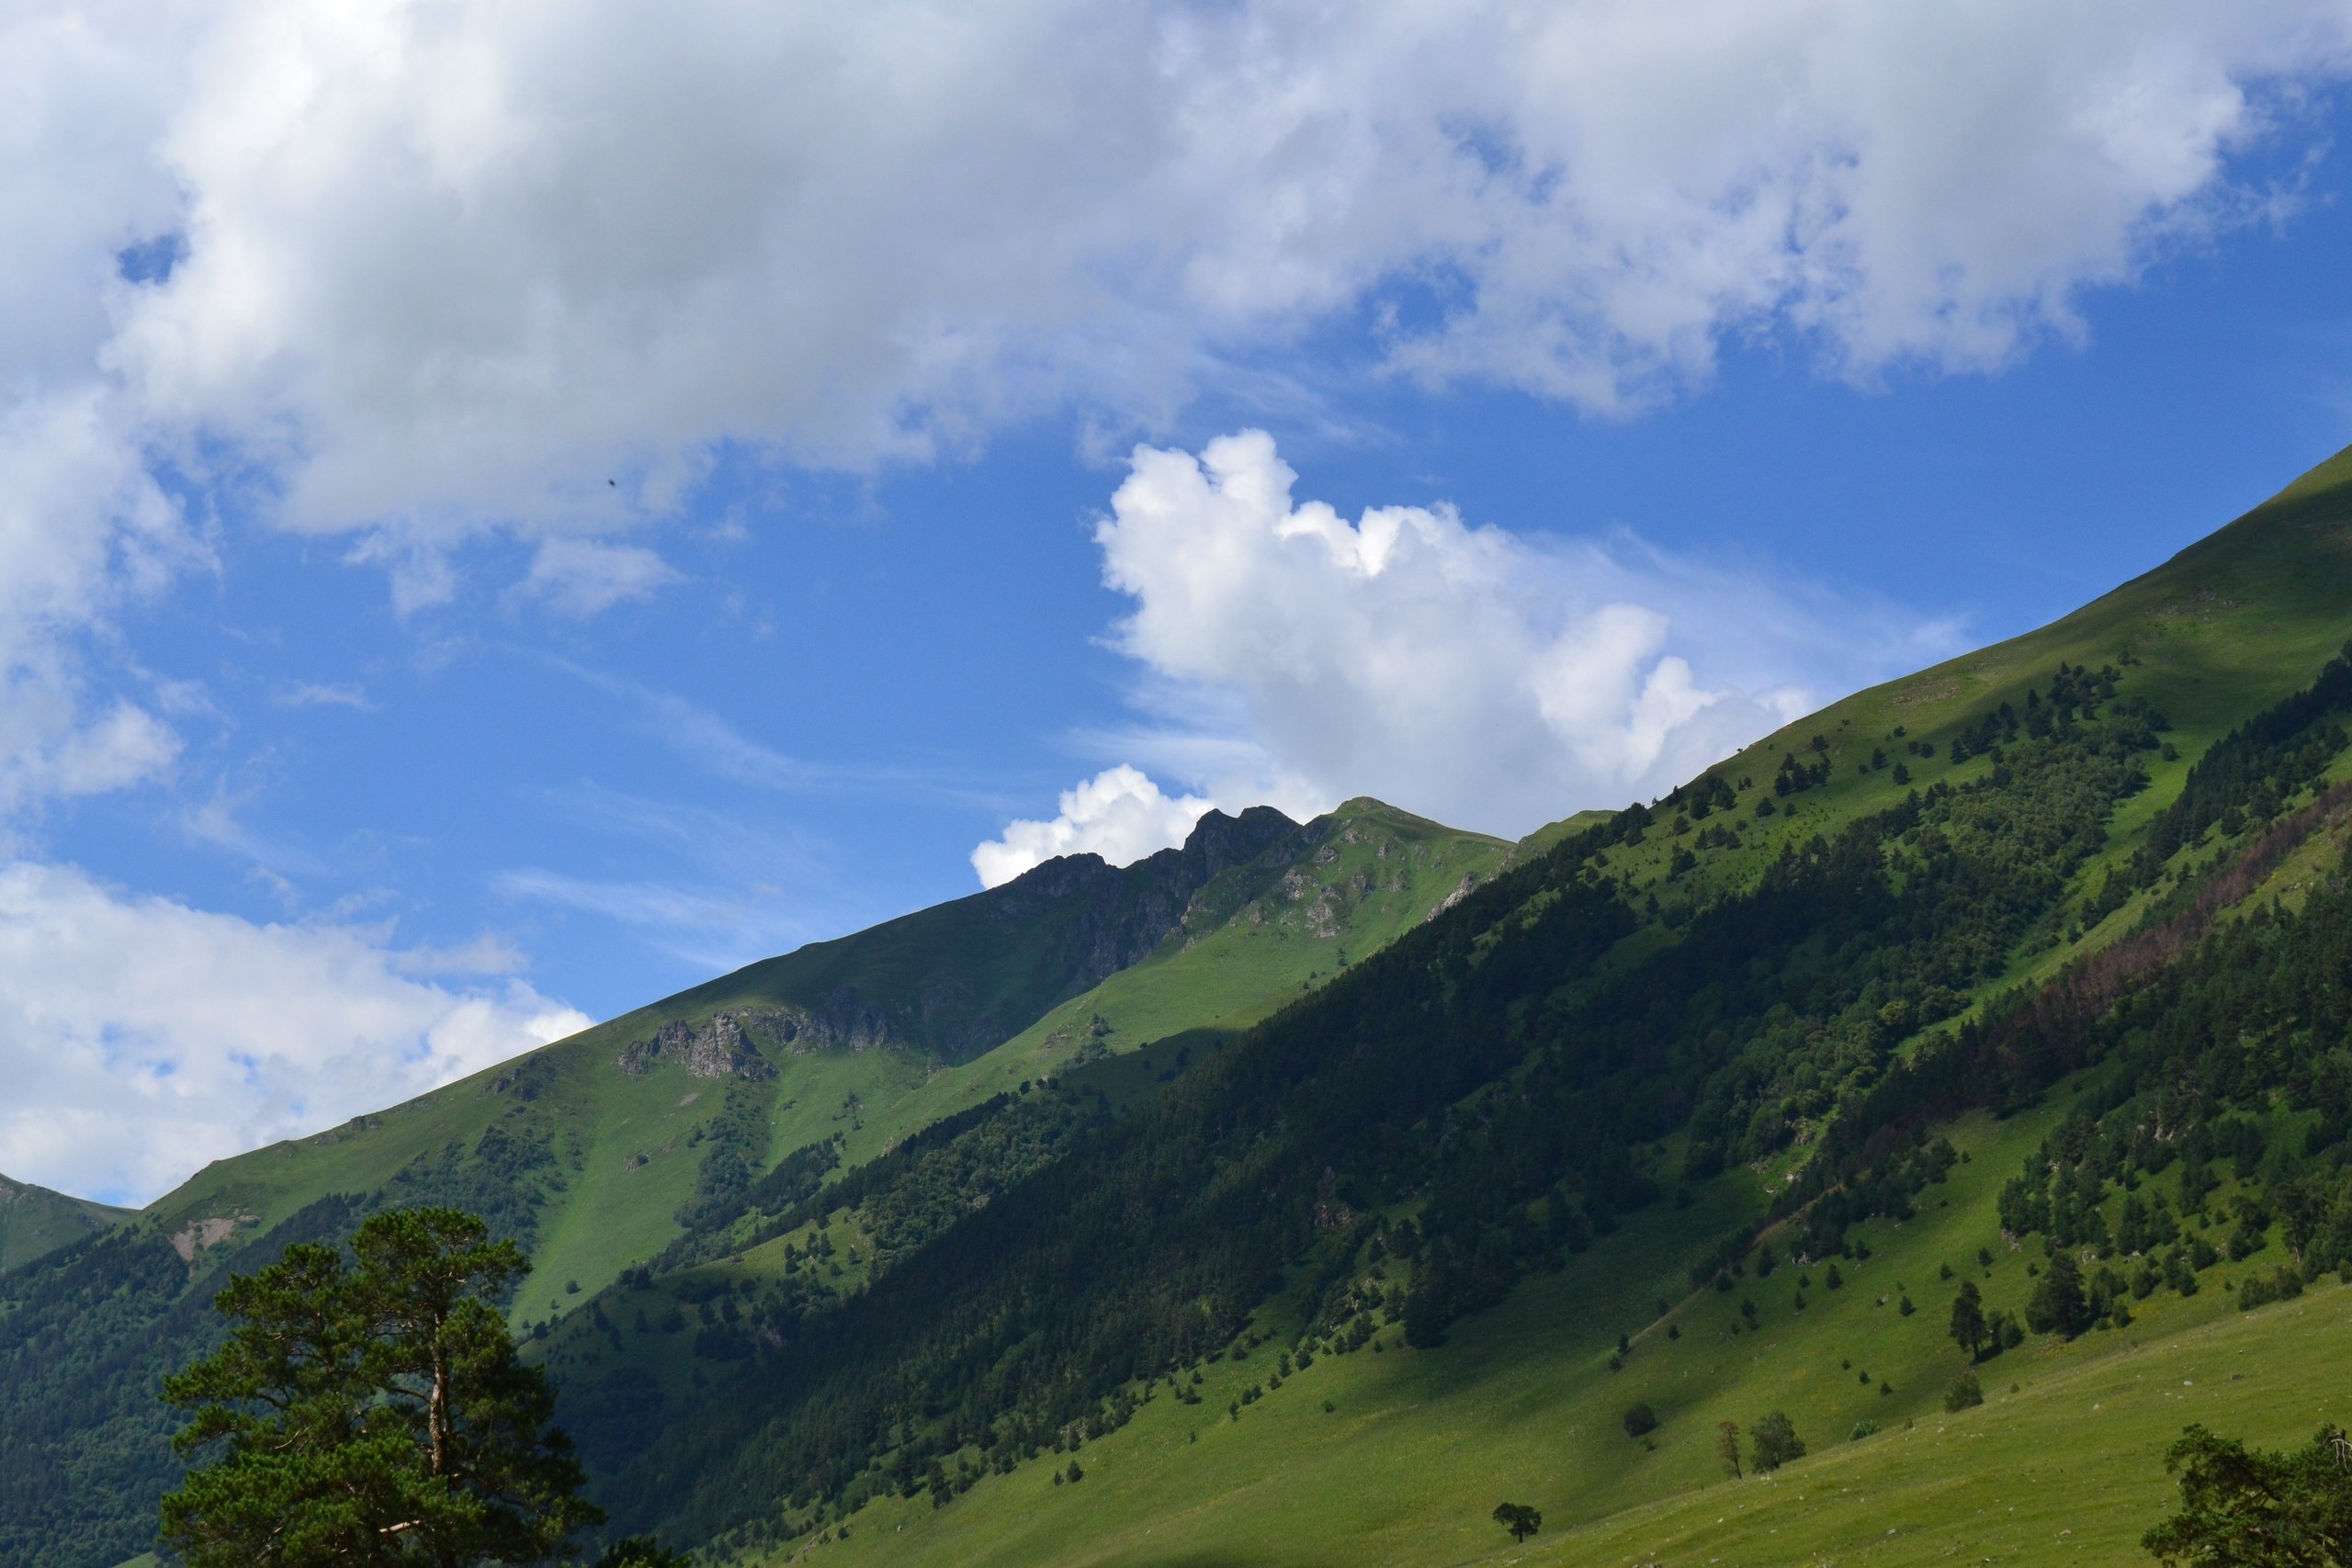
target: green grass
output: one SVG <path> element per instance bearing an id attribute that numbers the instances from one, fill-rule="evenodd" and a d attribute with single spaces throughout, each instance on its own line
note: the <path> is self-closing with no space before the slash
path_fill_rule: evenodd
<path id="1" fill-rule="evenodd" d="M 1210 1367 L 1203 1404 L 1180 1404 L 1161 1391 L 1129 1426 L 1082 1449 L 1083 1482 L 1054 1485 L 1060 1455 L 982 1482 L 943 1509 L 890 1497 L 856 1515 L 848 1540 L 796 1543 L 813 1562 L 928 1564 L 1598 1563 L 1945 1562 L 1955 1545 L 1972 1560 L 2120 1562 L 2167 1505 L 2161 1451 L 2191 1418 L 2270 1443 L 2301 1439 L 2323 1416 L 2345 1420 L 2352 1395 L 2294 1371 L 2352 1352 L 2352 1317 L 2331 1282 L 2298 1301 L 2241 1314 L 2221 1286 L 2226 1277 L 2275 1266 L 2276 1249 L 2208 1272 L 2195 1298 L 2159 1292 L 2135 1306 L 2136 1323 L 2065 1344 L 2037 1337 L 1979 1368 L 1988 1404 L 1953 1417 L 1942 1394 L 1966 1361 L 1946 1332 L 1958 1277 L 1977 1278 L 1989 1305 L 2022 1312 L 2032 1253 L 2009 1251 L 1998 1235 L 1994 1196 L 2064 1108 L 2063 1093 L 2046 1110 L 2003 1123 L 1974 1116 L 1951 1130 L 1971 1160 L 1926 1193 L 1917 1217 L 1857 1228 L 1872 1251 L 1831 1292 L 1818 1265 L 1685 1295 L 1684 1264 L 1756 1201 L 1745 1172 L 1686 1212 L 1660 1204 L 1557 1274 L 1535 1279 L 1433 1352 L 1407 1351 L 1386 1327 L 1380 1350 L 1322 1359 L 1230 1420 L 1226 1404 L 1268 1373 L 1275 1345 Z M 1749 1423 L 1774 1408 L 1790 1413 L 1811 1454 L 1772 1477 L 1726 1482 L 1713 1450 L 1716 1422 Z M 1544 1535 L 1518 1549 L 1487 1516 L 1506 1498 L 1542 1509 Z M 1652 1404 L 1662 1421 L 1648 1446 L 1627 1438 L 1621 1418 L 1636 1400 Z M 1759 1306 L 1756 1330 L 1729 1332 L 1747 1298 Z M 1618 1333 L 1633 1337 L 1623 1371 L 1609 1369 Z M 1792 1304 L 1800 1271 L 1814 1277 L 1802 1314 Z M 1989 1272 L 1972 1261 L 1979 1246 L 1996 1254 Z M 1849 1441 L 1860 1421 L 1882 1429 Z"/>
<path id="2" fill-rule="evenodd" d="M 1940 1398 L 1961 1359 L 1945 1332 L 1953 1285 L 1936 1277 L 1997 1236 L 1992 1196 L 2047 1127 L 2048 1114 L 1954 1130 L 1975 1158 L 1934 1195 L 1952 1207 L 1860 1230 L 1877 1254 L 1832 1293 L 1817 1280 L 1798 1314 L 1792 1270 L 1733 1293 L 1757 1299 L 1761 1332 L 1730 1334 L 1731 1307 L 1711 1292 L 1682 1300 L 1684 1269 L 1730 1224 L 1760 1205 L 1758 1184 L 1802 1156 L 1714 1184 L 1690 1211 L 1656 1207 L 1559 1275 L 1533 1280 L 1435 1352 L 1405 1351 L 1389 1327 L 1380 1351 L 1326 1359 L 1228 1421 L 1225 1404 L 1265 1373 L 1263 1359 L 1215 1363 L 1200 1406 L 1158 1396 L 1131 1425 L 1086 1448 L 1084 1482 L 1054 1486 L 1060 1456 L 989 1479 L 939 1511 L 923 1497 L 869 1505 L 844 1540 L 801 1550 L 829 1560 L 955 1563 L 1565 1562 L 1905 1560 L 1890 1553 L 1935 1522 L 1938 1558 L 1971 1529 L 2034 1554 L 1979 1510 L 2008 1509 L 2004 1468 L 1955 1461 L 1918 1474 L 1912 1458 L 2008 1423 L 2054 1483 L 2082 1458 L 2071 1390 L 2147 1371 L 2311 1314 L 2312 1299 L 2240 1318 L 2212 1283 L 2197 1298 L 2154 1297 L 2135 1327 L 2057 1348 L 2039 1339 L 1989 1367 L 1987 1409 L 1950 1419 Z M 1714 771 L 1745 787 L 1732 816 L 1745 840 L 1669 882 L 1673 812 L 1610 860 L 1668 902 L 1753 881 L 1782 846 L 1901 799 L 1890 771 L 1859 771 L 1875 746 L 1907 763 L 1913 787 L 1982 777 L 1990 761 L 1949 761 L 1949 739 L 1971 716 L 2044 684 L 2058 663 L 2122 667 L 2126 689 L 2166 712 L 2178 761 L 2149 760 L 2152 787 L 2119 811 L 2109 849 L 2077 876 L 2092 887 L 2171 797 L 2207 743 L 2306 682 L 2352 633 L 2351 452 L 2218 535 L 2052 626 L 1840 702 L 1764 739 Z M 1057 1011 L 1005 1048 L 931 1087 L 921 1119 L 1047 1066 L 1101 1017 L 1113 1031 L 1148 1038 L 1152 985 L 1201 996 L 1217 972 L 1169 959 L 1118 977 L 1127 1014 L 1095 998 Z M 2157 1455 L 2180 1425 L 2164 1399 L 2161 1422 L 2131 1432 L 2100 1495 L 2071 1504 L 2085 1521 L 2052 1526 L 2050 1546 L 2098 1561 L 2126 1560 L 2167 1493 Z M 1777 1480 L 1726 1485 L 1712 1452 L 1713 1427 L 1785 1407 L 1815 1452 Z M 2030 944 L 1985 992 L 2036 979 L 2131 929 L 2146 894 L 2078 938 Z M 1756 818 L 1782 751 L 1804 752 L 1816 733 L 1828 741 L 1831 779 Z M 1504 1497 L 1543 1509 L 1546 1534 L 1515 1549 L 1487 1515 Z M 1987 1305 L 2022 1309 L 2026 1260 L 1997 1245 Z M 1878 1525 L 1849 1501 L 1901 1485 L 1910 1515 Z M 1638 1399 L 1666 1418 L 1650 1449 L 1626 1438 L 1620 1417 Z M 1811 1470 L 1856 1474 L 1838 1500 L 1794 1486 Z M 1297 949 L 1248 948 L 1258 990 Z M 2269 890 L 2290 890 L 2321 851 L 2282 865 Z M 1619 1331 L 1635 1336 L 1623 1371 L 1608 1368 Z M 1530 840 L 1530 852 L 1585 824 L 1574 818 Z M 1935 748 L 1924 760 L 1901 749 L 1896 728 Z M 1261 1327 L 1287 1335 L 1279 1302 L 1261 1314 Z M 1678 1303 L 1666 1319 L 1643 1326 L 1658 1297 Z M 1849 1443 L 1858 1421 L 1883 1430 Z"/>
<path id="3" fill-rule="evenodd" d="M 129 1219 L 130 1212 L 0 1177 L 0 1273 L 25 1265 L 65 1245 Z"/>

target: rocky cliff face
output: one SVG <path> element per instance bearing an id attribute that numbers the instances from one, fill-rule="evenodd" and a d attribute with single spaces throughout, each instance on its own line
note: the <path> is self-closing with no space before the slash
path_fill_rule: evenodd
<path id="1" fill-rule="evenodd" d="M 1182 846 L 1161 851 L 1126 868 L 1114 868 L 1092 853 L 1060 858 L 1039 866 L 1000 891 L 1020 891 L 1021 904 L 1008 900 L 1006 917 L 1046 901 L 1059 900 L 1069 907 L 1057 958 L 1068 969 L 1069 978 L 1052 1002 L 1063 1001 L 1143 959 L 1181 926 L 1194 897 L 1218 874 L 1265 856 L 1284 854 L 1294 847 L 1301 827 L 1272 807 L 1257 807 L 1234 817 L 1214 810 L 1203 817 Z"/>
<path id="2" fill-rule="evenodd" d="M 1050 860 L 999 888 L 978 896 L 983 919 L 1033 946 L 1025 961 L 1041 984 L 1016 1009 L 991 1005 L 974 996 L 962 973 L 944 966 L 921 977 L 905 998 L 884 1000 L 842 991 L 810 1012 L 809 1024 L 843 1043 L 910 1045 L 957 1060 L 994 1047 L 1044 1012 L 1148 956 L 1182 925 L 1193 898 L 1215 876 L 1234 866 L 1291 852 L 1302 829 L 1272 807 L 1257 807 L 1234 816 L 1213 810 L 1201 818 L 1182 846 L 1165 850 L 1126 867 L 1112 867 L 1100 855 L 1086 853 Z"/>
<path id="3" fill-rule="evenodd" d="M 792 1046 L 805 1032 L 800 1019 L 784 1009 L 718 1012 L 698 1026 L 679 1019 L 669 1021 L 649 1037 L 633 1042 L 622 1048 L 616 1063 L 631 1075 L 640 1075 L 665 1061 L 684 1066 L 690 1076 L 706 1078 L 738 1077 L 753 1080 L 773 1077 L 775 1070 L 760 1048 L 766 1043 Z"/>

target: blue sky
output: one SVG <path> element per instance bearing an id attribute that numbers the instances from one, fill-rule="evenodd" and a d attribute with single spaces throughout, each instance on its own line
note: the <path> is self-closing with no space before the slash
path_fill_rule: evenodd
<path id="1" fill-rule="evenodd" d="M 752 959 L 969 891 L 1057 849 L 1146 853 L 1210 804 L 1317 810 L 1358 792 L 1499 833 L 1659 790 L 1736 743 L 1847 689 L 2043 622 L 2155 563 L 2352 439 L 2351 17 L 2338 6 L 1925 8 L 1899 26 L 1867 5 L 1652 7 L 1466 8 L 1443 28 L 1408 6 L 1347 30 L 1253 7 L 1000 6 L 977 23 L 913 5 L 758 22 L 693 6 L 656 41 L 620 6 L 356 10 L 343 18 L 262 4 L 187 9 L 151 30 L 104 6 L 58 6 L 9 25 L 44 94 L 9 157 L 8 220 L 42 234 L 8 281 L 0 521 L 0 1060 L 20 1089 L 0 1111 L 0 1171 L 141 1201 L 216 1156 L 344 1118 Z"/>

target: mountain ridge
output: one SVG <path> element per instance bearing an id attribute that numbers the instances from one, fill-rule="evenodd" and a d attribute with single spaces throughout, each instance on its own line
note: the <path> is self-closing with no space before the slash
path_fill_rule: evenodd
<path id="1" fill-rule="evenodd" d="M 132 1212 L 0 1176 L 0 1274 L 27 1265 L 40 1258 L 128 1219 Z"/>
<path id="2" fill-rule="evenodd" d="M 964 1062 L 899 1038 L 822 1048 L 756 1014 L 808 998 L 775 983 L 774 960 L 622 1016 L 399 1105 L 211 1165 L 90 1247 L 70 1247 L 0 1286 L 0 1561 L 106 1565 L 143 1543 L 153 1511 L 119 1500 L 96 1510 L 89 1555 L 57 1557 L 75 1539 L 53 1510 L 72 1493 L 65 1467 L 118 1464 L 123 1497 L 153 1496 L 173 1471 L 151 1379 L 207 1331 L 200 1303 L 224 1270 L 251 1269 L 289 1240 L 335 1232 L 374 1203 L 446 1201 L 474 1209 L 527 1244 L 537 1269 L 512 1306 L 516 1320 L 546 1322 L 587 1305 L 624 1270 L 660 1255 L 688 1232 L 680 1215 L 718 1213 L 775 1175 L 795 1152 L 832 1144 L 842 1171 L 876 1158 L 929 1122 L 963 1113 L 1028 1076 L 1114 1067 L 1153 1039 L 1262 1010 L 1313 981 L 1361 931 L 1360 950 L 1418 922 L 1464 882 L 1488 874 L 1510 847 L 1362 801 L 1305 825 L 1263 809 L 1206 819 L 1183 846 L 1125 869 L 1080 860 L 879 929 L 871 973 L 896 974 L 966 936 L 1037 935 L 1009 980 L 963 1016 L 1026 998 L 1046 1014 Z M 831 981 L 848 971 L 839 942 L 801 968 Z M 1069 991 L 1104 956 L 1136 960 L 1087 989 Z M 95 1316 L 74 1306 L 86 1289 L 117 1304 Z M 987 977 L 967 949 L 945 956 Z"/>
<path id="3" fill-rule="evenodd" d="M 959 899 L 876 962 L 902 974 L 978 927 L 974 909 L 1029 908 L 1020 962 L 906 1002 L 899 1044 L 799 1051 L 747 1014 L 834 996 L 841 950 L 728 976 L 347 1128 L 225 1162 L 142 1218 L 0 1285 L 0 1399 L 30 1376 L 8 1332 L 65 1335 L 66 1291 L 142 1278 L 161 1320 L 188 1321 L 194 1284 L 383 1201 L 463 1201 L 530 1238 L 541 1269 L 514 1304 L 613 1504 L 629 1524 L 677 1530 L 722 1559 L 1133 1560 L 1146 1521 L 1164 1562 L 1424 1561 L 1498 1552 L 1460 1451 L 1502 1373 L 1545 1393 L 1514 1417 L 1597 1479 L 1514 1479 L 1564 1523 L 1678 1507 L 1704 1479 L 1706 1422 L 1757 1415 L 1690 1395 L 1681 1379 L 1756 1379 L 1807 1427 L 1927 1417 L 1951 1359 L 1928 1284 L 1989 1235 L 1995 1172 L 2120 1093 L 2102 1021 L 2012 1029 L 2038 990 L 2211 888 L 2283 822 L 2309 828 L 2197 940 L 2261 929 L 2333 883 L 2352 825 L 2320 809 L 2352 773 L 2332 658 L 2352 635 L 2352 448 L 2219 531 L 2050 626 L 1830 704 L 1645 805 L 1575 816 L 1508 846 L 1363 800 L 1200 866 L 1058 866 L 1009 900 Z M 20 1500 L 94 1440 L 82 1427 L 0 1422 L 0 1484 Z M 1305 1543 L 1253 1523 L 1298 1443 L 1337 1501 Z M 1636 1387 L 1669 1418 L 1655 1475 L 1610 1431 Z M 2221 1291 L 2140 1298 L 2140 1311 L 2192 1337 L 2222 1303 Z M 74 1387 L 118 1401 L 117 1434 L 159 1433 L 119 1371 Z M 46 1556 L 0 1522 L 0 1562 L 103 1568 L 104 1557 Z M 1763 1241 L 1808 1258 L 1794 1308 L 1756 1247 Z M 1987 1265 L 1988 1302 L 2023 1314 L 2026 1275 Z M 2264 1203 L 2267 1165 L 2223 1179 L 2229 1202 Z M 1833 1391 L 1863 1348 L 1895 1381 Z M 1777 1353 L 1780 1341 L 1846 1359 L 1840 1380 Z M 2019 1371 L 2081 1359 L 2072 1339 L 2020 1352 Z M 1032 1007 L 1025 1023 L 982 1048 L 973 1023 Z M 1844 1293 L 1820 1260 L 1896 1288 Z M 2099 1178 L 2105 1225 L 2121 1225 L 2127 1199 Z M 86 1539 L 135 1546 L 125 1514 Z M 1132 960 L 1072 992 L 1105 954 Z"/>

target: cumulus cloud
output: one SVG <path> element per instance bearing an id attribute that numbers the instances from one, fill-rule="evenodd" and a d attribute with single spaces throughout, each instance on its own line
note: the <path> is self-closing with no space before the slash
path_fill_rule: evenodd
<path id="1" fill-rule="evenodd" d="M 0 1109 L 0 1172 L 67 1190 L 132 1203 L 148 1201 L 209 1160 L 322 1128 L 416 1094 L 588 1025 L 592 1021 L 511 979 L 493 988 L 454 988 L 419 975 L 493 969 L 507 956 L 493 945 L 448 953 L 404 953 L 385 944 L 381 932 L 341 925 L 259 925 L 161 898 L 127 897 L 71 868 L 18 863 L 0 867 L 0 1066 L 10 1090 Z"/>
<path id="2" fill-rule="evenodd" d="M 1213 441 L 1200 456 L 1141 446 L 1096 532 L 1106 583 L 1135 602 L 1115 639 L 1146 672 L 1137 698 L 1156 719 L 1125 735 L 1095 738 L 1234 807 L 1263 798 L 1302 814 L 1366 793 L 1451 823 L 1515 836 L 1577 809 L 1657 793 L 1842 691 L 1952 649 L 1958 628 L 1887 607 L 1648 548 L 1629 536 L 1595 540 L 1522 536 L 1466 523 L 1450 508 L 1376 507 L 1351 524 L 1324 503 L 1293 499 L 1296 477 L 1261 431 Z M 1125 765 L 1066 795 L 1056 823 L 1022 823 L 973 857 L 981 873 L 1096 843 L 1084 836 L 1120 810 L 1158 830 L 1112 839 L 1125 858 L 1173 840 L 1172 813 L 1155 819 L 1159 787 Z M 1196 817 L 1205 799 L 1175 803 Z"/>
<path id="3" fill-rule="evenodd" d="M 1190 795 L 1170 798 L 1152 780 L 1130 765 L 1112 767 L 1059 795 L 1059 815 L 1048 821 L 1016 819 L 1008 825 L 1001 839 L 981 843 L 971 853 L 972 863 L 985 887 L 1001 886 L 1047 859 L 1090 852 L 1121 866 L 1183 840 L 1195 822 L 1214 804 L 1208 798 Z"/>
<path id="4" fill-rule="evenodd" d="M 2292 120 L 2293 95 L 2352 64 L 2352 17 L 2337 0 L 2098 0 L 2082 5 L 1697 0 L 1667 10 L 1625 0 L 1313 7 L 1021 0 L 787 6 L 506 4 L 311 6 L 287 0 L 132 7 L 59 0 L 18 8 L 7 39 L 27 112 L 6 145 L 8 230 L 29 237 L 2 290 L 12 369 L 55 387 L 95 376 L 120 391 L 146 431 L 224 436 L 272 473 L 289 523 L 433 534 L 468 516 L 605 518 L 661 509 L 720 439 L 766 444 L 801 460 L 861 465 L 973 440 L 1001 421 L 1070 397 L 1147 416 L 1262 344 L 1361 310 L 1383 321 L 1386 363 L 1430 378 L 1485 378 L 1604 410 L 1669 393 L 1704 377 L 1725 331 L 1788 331 L 1847 374 L 1908 360 L 1962 368 L 1998 364 L 2043 335 L 2076 332 L 2083 289 L 2130 278 L 2167 236 L 2207 229 L 2263 198 L 2232 182 L 2231 159 Z M 121 268 L 117 253 L 140 241 L 174 265 Z"/>
<path id="5" fill-rule="evenodd" d="M 674 509 L 722 446 L 852 468 L 969 447 L 1006 421 L 1075 404 L 1114 428 L 1148 424 L 1219 378 L 1301 379 L 1285 345 L 1359 340 L 1362 369 L 1510 385 L 1595 411 L 1625 411 L 1702 383 L 1726 333 L 1781 335 L 1857 378 L 1904 363 L 1969 370 L 2080 331 L 2084 291 L 2129 279 L 2170 241 L 2278 207 L 2244 174 L 2250 150 L 2292 141 L 2302 96 L 2352 71 L 2352 15 L 2339 0 L 2096 0 L 2083 5 L 1713 0 L 1327 7 L 1054 0 L 640 7 L 612 1 L 313 6 L 296 0 L 34 0 L 0 17 L 0 721 L 33 683 L 26 661 L 210 551 L 153 475 L 160 467 L 296 529 L 347 533 L 407 611 L 454 599 L 453 550 L 487 527 L 542 540 L 517 593 L 581 615 L 656 591 L 674 574 L 650 547 L 615 541 Z M 53 750 L 83 718 L 28 717 Z"/>
<path id="6" fill-rule="evenodd" d="M 180 750 L 178 738 L 164 721 L 127 697 L 93 695 L 85 644 L 123 610 L 146 601 L 177 571 L 208 555 L 175 505 L 121 443 L 117 414 L 106 398 L 95 394 L 0 405 L 0 824 L 47 799 L 107 792 L 151 777 L 165 770 Z"/>

